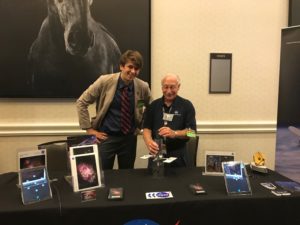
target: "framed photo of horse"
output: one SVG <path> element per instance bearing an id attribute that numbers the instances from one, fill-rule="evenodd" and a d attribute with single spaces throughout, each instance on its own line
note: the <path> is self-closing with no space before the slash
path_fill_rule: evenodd
<path id="1" fill-rule="evenodd" d="M 139 77 L 150 84 L 151 65 L 150 58 L 150 16 L 151 0 L 28 0 L 0 0 L 0 34 L 1 38 L 0 47 L 0 98 L 78 98 L 85 89 L 96 80 L 99 76 L 119 71 L 119 56 L 128 49 L 138 50 L 144 56 L 144 66 Z"/>

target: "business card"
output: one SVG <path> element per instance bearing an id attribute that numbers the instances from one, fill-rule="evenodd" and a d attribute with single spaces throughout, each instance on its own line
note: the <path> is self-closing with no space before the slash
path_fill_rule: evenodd
<path id="1" fill-rule="evenodd" d="M 172 192 L 170 191 L 164 191 L 162 192 L 147 192 L 145 193 L 146 197 L 146 199 L 160 199 L 173 198 Z"/>
<path id="2" fill-rule="evenodd" d="M 147 159 L 153 157 L 152 155 L 144 155 L 139 158 L 143 159 Z"/>
<path id="3" fill-rule="evenodd" d="M 176 157 L 170 157 L 168 158 L 162 162 L 166 163 L 170 163 L 177 159 Z"/>
<path id="4" fill-rule="evenodd" d="M 94 190 L 90 190 L 82 191 L 81 194 L 81 200 L 82 202 L 96 200 L 96 190 L 92 189 Z"/>
<path id="5" fill-rule="evenodd" d="M 108 199 L 113 199 L 118 200 L 123 199 L 123 188 L 121 187 L 117 187 L 119 188 L 110 188 L 109 190 Z"/>

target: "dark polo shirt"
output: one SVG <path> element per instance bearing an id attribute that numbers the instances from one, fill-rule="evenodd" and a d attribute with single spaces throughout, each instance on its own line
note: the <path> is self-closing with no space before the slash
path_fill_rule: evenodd
<path id="1" fill-rule="evenodd" d="M 170 107 L 164 105 L 163 97 L 158 99 L 154 100 L 146 110 L 145 114 L 144 127 L 152 130 L 152 139 L 157 138 L 158 129 L 164 126 L 163 112 L 171 114 L 174 114 L 172 121 L 167 121 L 167 126 L 174 130 L 182 130 L 188 128 L 192 128 L 190 129 L 196 130 L 195 110 L 194 107 L 190 101 L 179 96 L 177 96 L 174 101 Z M 166 145 L 167 151 L 175 151 L 180 150 L 185 148 L 185 144 L 188 139 L 170 138 L 166 138 Z"/>

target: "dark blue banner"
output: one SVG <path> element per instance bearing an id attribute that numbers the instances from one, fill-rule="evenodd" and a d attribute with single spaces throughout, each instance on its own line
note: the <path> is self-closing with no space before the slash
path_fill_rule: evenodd
<path id="1" fill-rule="evenodd" d="M 296 181 L 300 182 L 300 26 L 287 28 L 282 30 L 281 48 L 280 71 L 279 92 L 277 126 L 276 156 L 275 163 L 275 170 L 280 173 Z"/>

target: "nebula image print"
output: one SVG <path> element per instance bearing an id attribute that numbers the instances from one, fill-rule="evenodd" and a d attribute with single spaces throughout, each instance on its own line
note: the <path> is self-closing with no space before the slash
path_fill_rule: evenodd
<path id="1" fill-rule="evenodd" d="M 98 186 L 98 176 L 97 174 L 95 156 L 93 155 L 88 155 L 90 156 L 85 156 L 77 157 L 76 159 L 76 163 L 77 173 L 78 183 L 79 189 L 89 188 L 93 187 Z"/>

